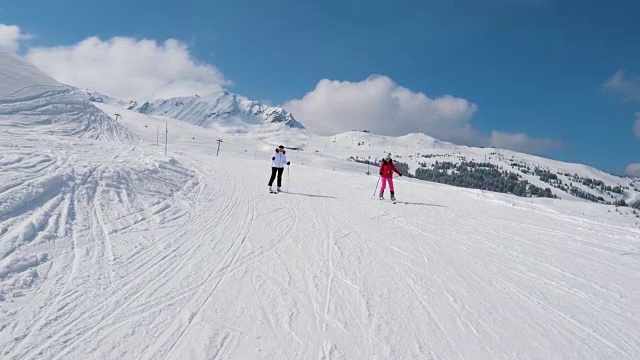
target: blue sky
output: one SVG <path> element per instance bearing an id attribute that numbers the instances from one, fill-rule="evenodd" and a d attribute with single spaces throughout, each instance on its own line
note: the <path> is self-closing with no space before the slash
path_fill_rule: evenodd
<path id="1" fill-rule="evenodd" d="M 640 82 L 635 74 L 640 74 L 640 32 L 637 24 L 640 3 L 629 0 L 596 1 L 558 0 L 339 1 L 329 0 L 319 2 L 239 0 L 231 1 L 138 1 L 134 4 L 120 0 L 100 4 L 84 1 L 64 1 L 64 6 L 45 0 L 26 0 L 0 4 L 0 23 L 19 26 L 22 32 L 34 35 L 20 47 L 23 54 L 30 47 L 71 46 L 93 35 L 105 40 L 117 36 L 152 39 L 162 42 L 170 38 L 185 42 L 193 59 L 215 66 L 231 84 L 226 85 L 233 91 L 251 98 L 282 104 L 294 99 L 301 100 L 314 89 L 321 91 L 319 81 L 327 79 L 341 82 L 336 97 L 348 92 L 343 82 L 362 82 L 374 74 L 388 77 L 392 84 L 379 82 L 379 88 L 397 87 L 435 99 L 448 95 L 468 102 L 453 120 L 440 128 L 436 121 L 428 128 L 444 138 L 454 126 L 470 126 L 487 139 L 494 130 L 509 134 L 524 134 L 533 139 L 532 146 L 547 144 L 545 156 L 566 161 L 585 163 L 618 174 L 623 174 L 628 164 L 640 162 L 640 140 L 634 132 L 635 113 L 640 111 Z M 314 106 L 292 102 L 305 117 L 312 117 Z M 622 69 L 618 81 L 603 85 Z"/>

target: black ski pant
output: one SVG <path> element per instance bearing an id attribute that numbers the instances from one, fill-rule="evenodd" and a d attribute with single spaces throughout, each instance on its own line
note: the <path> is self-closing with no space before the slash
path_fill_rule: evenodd
<path id="1" fill-rule="evenodd" d="M 284 169 L 285 168 L 280 168 L 272 167 L 272 171 L 270 179 L 268 185 L 271 187 L 277 175 L 277 187 L 281 187 L 282 181 L 282 177 Z"/>

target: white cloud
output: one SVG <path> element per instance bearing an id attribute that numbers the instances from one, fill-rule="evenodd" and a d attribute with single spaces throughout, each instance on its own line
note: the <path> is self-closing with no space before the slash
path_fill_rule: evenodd
<path id="1" fill-rule="evenodd" d="M 321 80 L 312 91 L 308 93 L 301 99 L 290 100 L 283 105 L 311 131 L 321 134 L 328 135 L 351 130 L 369 130 L 375 133 L 395 136 L 415 132 L 422 132 L 440 139 L 463 144 L 501 147 L 533 153 L 543 153 L 560 144 L 555 140 L 530 138 L 523 134 L 512 134 L 501 132 L 494 132 L 489 136 L 484 136 L 472 126 L 471 119 L 478 106 L 465 99 L 448 95 L 437 98 L 430 98 L 422 93 L 412 91 L 397 84 L 385 76 L 372 76 L 360 82 L 336 81 L 325 79 Z"/>
<path id="2" fill-rule="evenodd" d="M 640 101 L 640 76 L 633 74 L 627 75 L 624 70 L 619 70 L 610 78 L 603 84 L 603 90 L 617 93 L 628 99 Z"/>
<path id="3" fill-rule="evenodd" d="M 202 94 L 229 83 L 220 70 L 212 65 L 196 61 L 191 56 L 187 45 L 171 38 L 160 45 L 152 40 L 142 40 L 126 37 L 117 37 L 104 41 L 96 37 L 91 37 L 71 46 L 31 48 L 26 55 L 28 60 L 60 82 L 70 85 L 89 89 L 124 100 L 145 100 Z"/>
<path id="4" fill-rule="evenodd" d="M 603 84 L 603 88 L 605 91 L 618 93 L 626 99 L 631 100 L 640 101 L 640 76 L 633 74 L 628 74 L 623 70 L 619 70 Z M 635 136 L 640 139 L 640 112 L 635 113 L 636 119 L 633 125 Z"/>
<path id="5" fill-rule="evenodd" d="M 289 110 L 312 131 L 321 134 L 332 134 L 355 129 L 366 129 L 378 134 L 399 135 L 415 132 L 422 132 L 443 140 L 469 145 L 493 146 L 533 153 L 544 153 L 560 144 L 556 140 L 531 138 L 523 134 L 514 134 L 495 131 L 489 136 L 483 135 L 472 126 L 471 119 L 477 109 L 476 105 L 465 99 L 447 95 L 436 98 L 431 98 L 422 93 L 412 91 L 393 82 L 389 77 L 375 75 L 358 82 L 321 80 L 314 89 L 302 98 L 288 101 L 284 106 Z M 25 58 L 62 83 L 89 89 L 124 100 L 146 100 L 206 93 L 229 83 L 220 70 L 213 65 L 196 61 L 190 54 L 188 46 L 182 42 L 170 39 L 160 44 L 153 40 L 117 37 L 104 41 L 96 37 L 91 37 L 71 46 L 30 48 Z M 30 36 L 21 33 L 17 26 L 0 26 L 0 43 L 15 50 L 19 41 Z"/>
<path id="6" fill-rule="evenodd" d="M 522 133 L 509 133 L 493 131 L 488 144 L 493 147 L 509 149 L 522 152 L 534 154 L 543 154 L 555 148 L 561 147 L 563 144 L 559 141 L 547 138 L 532 138 Z"/>
<path id="7" fill-rule="evenodd" d="M 376 133 L 391 135 L 401 135 L 411 132 L 423 132 L 436 136 L 464 139 L 473 137 L 473 130 L 468 122 L 475 111 L 477 106 L 464 99 L 448 96 L 432 99 L 421 93 L 416 93 L 395 83 L 387 76 L 372 76 L 360 82 L 336 81 L 324 79 L 319 82 L 314 89 L 302 98 L 289 101 L 284 105 L 311 130 L 317 133 L 326 135 L 356 129 L 366 129 Z"/>
<path id="8" fill-rule="evenodd" d="M 16 53 L 19 47 L 19 42 L 22 41 L 27 40 L 32 38 L 32 35 L 22 33 L 20 27 L 13 25 L 0 24 L 0 50 L 12 53 Z"/>
<path id="9" fill-rule="evenodd" d="M 626 167 L 625 174 L 631 176 L 636 176 L 640 177 L 640 163 L 634 163 L 630 164 Z"/>

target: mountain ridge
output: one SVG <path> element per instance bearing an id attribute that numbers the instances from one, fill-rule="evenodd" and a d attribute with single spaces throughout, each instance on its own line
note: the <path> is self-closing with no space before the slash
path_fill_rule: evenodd
<path id="1" fill-rule="evenodd" d="M 282 124 L 291 128 L 304 129 L 305 127 L 289 112 L 281 107 L 270 106 L 230 92 L 225 89 L 221 88 L 206 94 L 149 101 L 141 103 L 132 100 L 126 108 L 146 115 L 165 116 L 188 122 L 203 127 L 210 127 L 217 124 L 227 125 L 238 124 L 258 125 L 263 124 Z"/>

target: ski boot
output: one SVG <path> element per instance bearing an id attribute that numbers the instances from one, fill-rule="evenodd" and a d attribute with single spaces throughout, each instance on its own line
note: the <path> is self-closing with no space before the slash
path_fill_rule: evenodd
<path id="1" fill-rule="evenodd" d="M 391 192 L 391 197 L 389 198 L 393 201 L 397 201 L 396 200 L 394 192 Z"/>
<path id="2" fill-rule="evenodd" d="M 383 193 L 380 193 L 379 196 L 379 200 L 384 200 L 384 198 Z"/>

